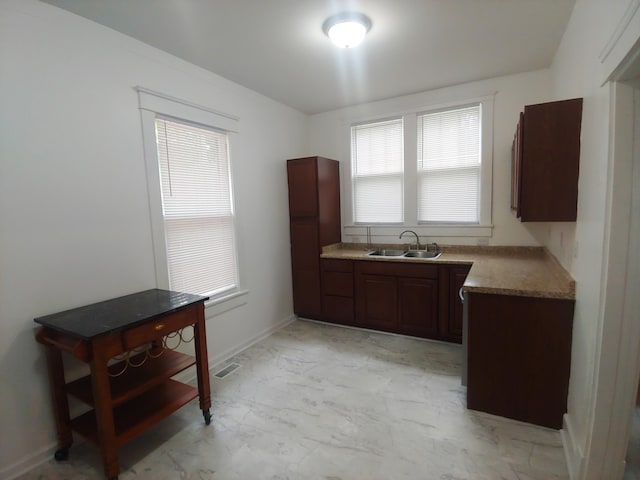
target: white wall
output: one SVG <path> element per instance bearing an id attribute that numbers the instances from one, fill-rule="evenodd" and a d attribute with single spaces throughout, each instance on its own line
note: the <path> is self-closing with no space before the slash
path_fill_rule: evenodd
<path id="1" fill-rule="evenodd" d="M 34 317 L 154 287 L 155 279 L 146 180 L 137 97 L 133 87 L 139 85 L 240 117 L 240 132 L 232 156 L 238 224 L 242 285 L 250 291 L 247 304 L 207 321 L 210 358 L 215 358 L 254 339 L 291 317 L 292 310 L 285 159 L 307 154 L 306 116 L 240 86 L 113 31 L 59 9 L 31 0 L 3 0 L 0 4 L 0 420 L 3 441 L 0 450 L 0 477 L 6 478 L 51 452 L 55 442 L 43 350 L 34 340 Z"/>
<path id="2" fill-rule="evenodd" d="M 565 448 L 573 478 L 604 478 L 595 465 L 601 462 L 606 435 L 596 434 L 594 429 L 595 395 L 599 379 L 597 367 L 602 344 L 603 323 L 616 320 L 603 318 L 605 280 L 603 273 L 608 269 L 605 244 L 608 213 L 606 208 L 608 202 L 607 179 L 611 173 L 608 168 L 609 158 L 610 97 L 608 84 L 603 86 L 602 55 L 626 9 L 633 4 L 635 0 L 578 0 L 552 66 L 553 94 L 555 98 L 584 97 L 583 111 L 578 211 L 574 245 L 567 243 L 563 246 L 552 240 L 546 244 L 553 251 L 566 258 L 573 257 L 571 272 L 576 281 L 576 307 L 574 316 L 571 373 L 567 414 L 565 418 Z"/>
<path id="3" fill-rule="evenodd" d="M 495 93 L 494 116 L 493 199 L 492 206 L 493 234 L 489 241 L 490 245 L 539 245 L 544 243 L 550 235 L 552 225 L 547 223 L 521 224 L 510 211 L 510 198 L 511 146 L 519 114 L 525 105 L 549 101 L 551 93 L 551 79 L 549 69 L 486 80 L 399 97 L 310 116 L 310 150 L 315 153 L 340 160 L 343 191 L 342 207 L 344 220 L 346 203 L 350 201 L 344 194 L 344 184 L 349 180 L 350 134 L 349 127 L 355 121 L 384 118 L 388 116 L 409 111 L 418 111 L 432 106 L 477 98 Z M 478 239 L 473 237 L 428 238 L 442 243 L 475 244 Z M 562 224 L 563 236 L 572 242 L 574 223 Z"/>

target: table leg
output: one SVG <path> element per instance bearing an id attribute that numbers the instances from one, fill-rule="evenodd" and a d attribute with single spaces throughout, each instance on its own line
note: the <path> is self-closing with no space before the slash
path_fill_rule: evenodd
<path id="1" fill-rule="evenodd" d="M 100 339 L 93 342 L 93 356 L 90 364 L 93 395 L 99 443 L 101 450 L 105 474 L 108 479 L 117 479 L 120 469 L 118 459 L 116 437 L 109 379 L 107 367 L 107 363 L 109 359 L 106 353 L 106 345 L 102 345 Z"/>
<path id="2" fill-rule="evenodd" d="M 199 396 L 199 404 L 202 411 L 206 425 L 210 425 L 211 415 L 210 411 L 211 403 L 210 384 L 208 358 L 206 342 L 206 332 L 204 312 L 204 305 L 200 305 L 198 309 L 198 320 L 194 326 L 194 340 L 196 360 L 197 377 Z"/>
<path id="3" fill-rule="evenodd" d="M 73 442 L 72 432 L 70 426 L 70 419 L 68 401 L 67 395 L 65 389 L 65 382 L 63 361 L 61 351 L 55 347 L 51 346 L 45 347 L 51 394 L 54 412 L 54 417 L 58 440 L 58 449 L 55 453 L 55 459 L 59 461 L 68 459 L 69 449 Z"/>

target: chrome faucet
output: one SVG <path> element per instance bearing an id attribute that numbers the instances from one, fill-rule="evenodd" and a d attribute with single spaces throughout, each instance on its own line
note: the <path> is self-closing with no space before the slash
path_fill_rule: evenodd
<path id="1" fill-rule="evenodd" d="M 439 252 L 439 247 L 437 243 L 435 242 L 432 243 L 427 245 L 426 248 L 427 252 L 429 250 L 429 246 L 433 246 L 434 248 L 434 252 Z"/>
<path id="2" fill-rule="evenodd" d="M 401 239 L 405 233 L 410 233 L 416 236 L 416 249 L 419 250 L 420 250 L 420 242 L 419 237 L 417 233 L 411 230 L 406 230 L 402 232 L 399 237 Z"/>

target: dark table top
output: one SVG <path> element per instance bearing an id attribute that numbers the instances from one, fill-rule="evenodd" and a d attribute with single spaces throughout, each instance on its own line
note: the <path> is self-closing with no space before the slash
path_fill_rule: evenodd
<path id="1" fill-rule="evenodd" d="M 159 317 L 199 302 L 203 302 L 209 298 L 198 295 L 158 289 L 153 289 L 141 292 L 41 317 L 35 318 L 34 321 L 49 328 L 86 340 L 90 340 L 96 337 L 133 327 L 153 320 Z"/>

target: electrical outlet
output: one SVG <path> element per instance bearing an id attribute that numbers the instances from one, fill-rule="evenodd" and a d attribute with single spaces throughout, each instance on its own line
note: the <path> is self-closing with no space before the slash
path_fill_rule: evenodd
<path id="1" fill-rule="evenodd" d="M 576 240 L 574 244 L 573 257 L 573 258 L 577 259 L 578 257 L 578 248 L 579 244 L 577 240 Z"/>

